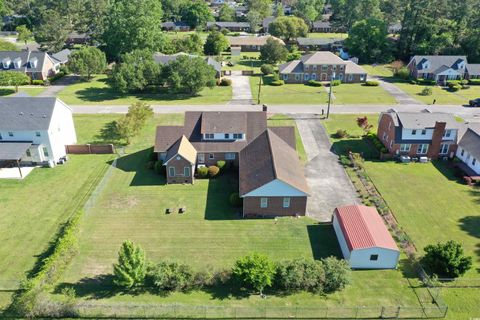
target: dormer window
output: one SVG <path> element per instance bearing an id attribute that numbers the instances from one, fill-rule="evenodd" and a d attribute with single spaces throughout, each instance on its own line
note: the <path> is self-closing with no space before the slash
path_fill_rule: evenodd
<path id="1" fill-rule="evenodd" d="M 309 69 L 308 65 L 305 65 L 304 70 L 306 71 L 310 70 Z"/>
<path id="2" fill-rule="evenodd" d="M 30 69 L 31 68 L 37 68 L 38 62 L 38 58 L 36 57 L 32 57 L 29 62 Z"/>
<path id="3" fill-rule="evenodd" d="M 230 139 L 230 133 L 229 135 L 228 133 L 224 135 L 225 139 Z"/>
<path id="4" fill-rule="evenodd" d="M 14 68 L 17 69 L 21 68 L 22 63 L 22 59 L 19 57 L 15 59 L 14 58 L 13 64 L 14 62 Z"/>
<path id="5" fill-rule="evenodd" d="M 426 134 L 426 130 L 424 128 L 421 132 L 421 135 L 425 135 Z"/>
<path id="6" fill-rule="evenodd" d="M 3 59 L 2 61 L 2 65 L 4 69 L 9 69 L 11 63 L 11 59 L 7 57 L 8 58 Z"/>

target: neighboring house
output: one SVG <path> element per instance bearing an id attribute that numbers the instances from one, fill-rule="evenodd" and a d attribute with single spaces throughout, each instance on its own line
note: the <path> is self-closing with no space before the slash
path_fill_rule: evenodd
<path id="1" fill-rule="evenodd" d="M 269 33 L 269 25 L 277 18 L 273 17 L 266 17 L 262 22 L 262 29 L 263 33 Z"/>
<path id="2" fill-rule="evenodd" d="M 65 42 L 68 45 L 83 44 L 87 44 L 89 43 L 91 39 L 90 35 L 89 35 L 86 33 L 70 32 L 72 33 L 69 33 Z"/>
<path id="3" fill-rule="evenodd" d="M 480 124 L 476 123 L 472 123 L 467 125 L 458 143 L 458 147 L 456 153 L 457 158 L 461 160 L 467 167 L 461 166 L 461 169 L 466 172 L 470 176 L 480 176 Z"/>
<path id="4" fill-rule="evenodd" d="M 425 156 L 432 159 L 436 159 L 440 157 L 447 157 L 452 158 L 457 150 L 457 143 L 460 129 L 463 125 L 455 120 L 454 115 L 446 113 L 433 113 L 426 110 L 419 112 L 397 112 L 393 110 L 381 113 L 379 120 L 377 135 L 391 155 L 406 155 L 416 157 Z"/>
<path id="5" fill-rule="evenodd" d="M 336 79 L 346 83 L 356 83 L 365 82 L 367 78 L 367 72 L 361 67 L 350 61 L 344 61 L 336 55 L 328 51 L 320 51 L 305 55 L 299 60 L 294 60 L 279 66 L 279 72 L 281 79 L 288 83 L 304 83 L 310 80 L 323 81 L 329 81 L 333 79 Z"/>
<path id="6" fill-rule="evenodd" d="M 239 169 L 239 194 L 244 200 L 243 216 L 282 216 L 305 215 L 307 198 L 309 192 L 302 166 L 295 148 L 295 134 L 294 127 L 267 127 L 266 109 L 261 112 L 186 112 L 184 126 L 161 126 L 157 127 L 154 151 L 166 167 L 167 183 L 194 183 L 193 176 L 197 167 L 215 165 L 220 159 Z"/>
<path id="7" fill-rule="evenodd" d="M 344 257 L 353 269 L 396 269 L 399 258 L 400 252 L 395 242 L 384 223 L 381 217 L 375 208 L 362 205 L 350 205 L 336 208 L 333 217 L 333 226 Z"/>
<path id="8" fill-rule="evenodd" d="M 172 22 L 174 21 L 169 21 L 161 24 L 163 30 L 168 31 L 178 31 L 185 32 L 190 31 L 190 26 L 184 22 L 178 21 Z"/>
<path id="9" fill-rule="evenodd" d="M 60 100 L 53 97 L 8 97 L 4 98 L 0 98 L 0 163 L 6 164 L 17 161 L 27 164 L 41 164 L 53 166 L 66 157 L 66 145 L 75 144 L 77 140 L 72 114 L 72 110 Z"/>
<path id="10" fill-rule="evenodd" d="M 444 84 L 449 80 L 455 80 L 476 78 L 480 77 L 480 64 L 468 64 L 466 56 L 441 55 L 437 56 L 425 56 L 417 55 L 412 58 L 407 66 L 412 77 L 434 80 L 438 83 Z"/>
<path id="11" fill-rule="evenodd" d="M 227 37 L 231 47 L 240 47 L 242 52 L 255 52 L 260 50 L 266 43 L 269 38 L 271 38 L 277 41 L 283 45 L 285 45 L 284 41 L 278 38 L 271 36 L 261 36 L 257 37 L 249 36 L 242 37 Z"/>
<path id="12" fill-rule="evenodd" d="M 339 38 L 310 38 L 298 37 L 297 42 L 299 49 L 303 51 L 330 51 L 335 52 L 343 48 L 344 43 L 345 39 Z"/>
<path id="13" fill-rule="evenodd" d="M 198 56 L 185 53 L 181 52 L 182 53 L 171 54 L 173 55 L 167 55 L 160 53 L 155 53 L 153 58 L 155 62 L 162 65 L 167 64 L 172 61 L 175 61 L 179 56 L 198 57 Z M 210 57 L 203 57 L 206 63 L 214 68 L 216 72 L 216 77 L 220 77 L 222 74 L 222 68 L 221 63 L 215 60 L 214 58 Z"/>
<path id="14" fill-rule="evenodd" d="M 239 18 L 244 17 L 245 17 L 248 11 L 248 8 L 245 6 L 238 6 L 236 7 L 235 8 L 235 17 Z"/>
<path id="15" fill-rule="evenodd" d="M 211 30 L 214 29 L 219 30 L 223 29 L 227 29 L 232 32 L 250 32 L 250 24 L 247 22 L 207 22 L 207 29 Z"/>
<path id="16" fill-rule="evenodd" d="M 0 51 L 0 71 L 15 71 L 27 74 L 32 80 L 44 80 L 58 72 L 58 62 L 45 52 L 37 51 L 30 51 L 27 50 L 23 51 Z"/>
<path id="17" fill-rule="evenodd" d="M 64 49 L 56 53 L 51 56 L 59 65 L 65 65 L 67 62 L 68 64 L 69 57 L 71 53 L 72 52 L 68 49 Z"/>
<path id="18" fill-rule="evenodd" d="M 388 32 L 391 34 L 399 34 L 402 29 L 402 27 L 401 23 L 396 23 L 388 26 Z"/>
<path id="19" fill-rule="evenodd" d="M 328 21 L 314 21 L 312 25 L 311 32 L 327 33 L 331 33 L 332 31 L 332 27 L 330 22 Z"/>

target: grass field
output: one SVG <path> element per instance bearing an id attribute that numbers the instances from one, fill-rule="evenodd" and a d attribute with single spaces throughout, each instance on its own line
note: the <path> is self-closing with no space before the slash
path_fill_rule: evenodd
<path id="1" fill-rule="evenodd" d="M 347 38 L 349 34 L 345 33 L 326 33 L 314 32 L 312 33 L 308 33 L 307 37 L 312 38 Z"/>
<path id="2" fill-rule="evenodd" d="M 432 89 L 432 95 L 428 96 L 424 96 L 420 95 L 421 91 L 426 87 L 419 85 L 414 85 L 409 83 L 401 82 L 393 83 L 407 93 L 412 96 L 416 99 L 426 104 L 432 104 L 434 99 L 436 100 L 435 104 L 453 104 L 457 105 L 466 104 L 469 100 L 459 95 L 464 92 L 472 89 L 462 90 L 455 93 L 449 91 L 438 86 L 427 86 Z"/>
<path id="3" fill-rule="evenodd" d="M 47 89 L 44 87 L 38 86 L 40 87 L 19 87 L 18 91 L 20 92 L 18 93 L 25 93 L 33 97 L 38 95 Z M 16 94 L 15 89 L 14 87 L 0 87 L 0 96 L 9 96 L 14 95 Z"/>
<path id="4" fill-rule="evenodd" d="M 217 86 L 211 89 L 207 88 L 200 92 L 199 96 L 193 96 L 181 94 L 159 93 L 130 94 L 122 95 L 110 88 L 106 82 L 107 78 L 106 74 L 95 77 L 91 82 L 82 82 L 71 85 L 67 87 L 58 94 L 58 97 L 68 104 L 75 105 L 89 104 L 96 105 L 113 105 L 130 104 L 140 100 L 152 104 L 166 105 L 187 104 L 220 104 L 225 103 L 231 100 L 232 92 L 231 87 L 223 87 Z"/>
<path id="5" fill-rule="evenodd" d="M 361 65 L 361 67 L 365 69 L 367 71 L 368 75 L 383 77 L 393 77 L 393 72 L 389 65 Z"/>
<path id="6" fill-rule="evenodd" d="M 258 59 L 261 53 L 257 52 L 246 52 L 239 55 L 241 56 L 231 56 L 230 53 L 223 53 L 222 56 L 224 62 L 230 61 L 235 65 L 231 66 L 225 65 L 222 70 L 253 70 L 255 74 L 261 73 L 260 68 L 264 61 Z"/>

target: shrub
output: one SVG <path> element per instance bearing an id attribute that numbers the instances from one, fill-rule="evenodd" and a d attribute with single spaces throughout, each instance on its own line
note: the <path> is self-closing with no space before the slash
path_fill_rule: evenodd
<path id="1" fill-rule="evenodd" d="M 161 160 L 159 160 L 155 162 L 154 167 L 154 171 L 158 174 L 165 175 L 166 173 L 166 168 L 163 164 L 163 161 Z"/>
<path id="2" fill-rule="evenodd" d="M 310 86 L 317 87 L 321 87 L 322 85 L 323 84 L 319 81 L 313 80 L 308 80 L 306 84 Z"/>
<path id="3" fill-rule="evenodd" d="M 217 81 L 217 85 L 220 86 L 231 86 L 232 82 L 231 79 L 226 78 L 222 78 L 218 80 Z"/>
<path id="4" fill-rule="evenodd" d="M 174 263 L 162 262 L 150 268 L 148 272 L 148 282 L 152 285 L 159 291 L 188 291 L 194 288 L 195 284 L 195 274 L 189 265 Z M 197 283 L 197 285 L 202 286 L 202 283 Z"/>
<path id="5" fill-rule="evenodd" d="M 423 85 L 435 85 L 436 83 L 436 81 L 435 80 L 427 79 L 417 79 L 416 82 L 416 84 Z"/>
<path id="6" fill-rule="evenodd" d="M 156 161 L 158 160 L 157 153 L 153 152 L 153 150 L 151 151 L 150 152 L 148 156 L 148 160 L 151 161 Z"/>
<path id="7" fill-rule="evenodd" d="M 243 199 L 241 197 L 240 199 L 239 193 L 231 193 L 229 197 L 230 204 L 234 207 L 241 207 L 243 203 Z"/>
<path id="8" fill-rule="evenodd" d="M 344 166 L 352 166 L 353 164 L 349 157 L 345 155 L 340 155 L 339 160 L 340 163 Z"/>
<path id="9" fill-rule="evenodd" d="M 320 261 L 301 259 L 297 259 L 295 260 L 285 261 L 278 264 L 276 272 L 275 283 L 277 287 L 290 293 L 292 292 L 305 291 L 316 293 L 322 293 L 324 288 L 325 278 L 325 273 L 322 262 Z"/>
<path id="10" fill-rule="evenodd" d="M 413 79 L 412 79 L 408 82 L 411 84 L 416 85 L 417 84 L 417 80 Z"/>
<path id="11" fill-rule="evenodd" d="M 223 35 L 226 35 L 230 33 L 230 30 L 226 28 L 221 28 L 220 31 Z"/>
<path id="12" fill-rule="evenodd" d="M 341 80 L 335 80 L 331 81 L 331 86 L 339 86 L 341 84 Z"/>
<path id="13" fill-rule="evenodd" d="M 273 73 L 272 77 L 272 81 L 276 81 L 280 80 L 279 74 L 277 73 Z"/>
<path id="14" fill-rule="evenodd" d="M 42 80 L 32 80 L 32 85 L 43 85 L 46 83 Z"/>
<path id="15" fill-rule="evenodd" d="M 450 87 L 450 88 L 456 85 L 460 85 L 461 83 L 461 81 L 459 80 L 450 80 L 446 81 L 448 87 Z"/>
<path id="16" fill-rule="evenodd" d="M 197 173 L 200 179 L 201 178 L 206 178 L 208 175 L 208 171 L 209 171 L 207 167 L 205 166 L 201 167 L 198 167 L 197 169 Z"/>
<path id="17" fill-rule="evenodd" d="M 273 86 L 282 86 L 286 83 L 282 80 L 275 80 L 271 82 L 270 85 Z"/>
<path id="18" fill-rule="evenodd" d="M 56 81 L 61 78 L 65 76 L 67 73 L 63 71 L 61 71 L 48 78 L 50 82 L 52 82 Z"/>
<path id="19" fill-rule="evenodd" d="M 450 87 L 450 91 L 455 92 L 460 90 L 461 88 L 462 90 L 462 86 L 460 85 L 453 85 Z"/>
<path id="20" fill-rule="evenodd" d="M 274 69 L 273 65 L 269 64 L 262 64 L 260 68 L 261 72 L 265 75 L 273 74 L 274 73 Z"/>
<path id="21" fill-rule="evenodd" d="M 480 79 L 470 79 L 469 82 L 470 85 L 480 85 Z"/>
<path id="22" fill-rule="evenodd" d="M 347 131 L 342 129 L 338 129 L 335 134 L 335 137 L 338 138 L 344 138 L 348 136 L 348 135 Z"/>
<path id="23" fill-rule="evenodd" d="M 237 260 L 232 270 L 232 276 L 239 281 L 242 285 L 244 287 L 252 288 L 258 291 L 262 294 L 264 288 L 272 286 L 275 274 L 275 264 L 265 255 L 254 253 Z"/>
<path id="24" fill-rule="evenodd" d="M 426 253 L 422 260 L 428 272 L 432 274 L 432 273 L 442 277 L 456 278 L 464 274 L 472 267 L 472 256 L 464 256 L 464 251 L 460 243 L 451 240 L 444 243 L 438 243 L 434 245 L 429 245 L 424 248 L 425 253 Z"/>
<path id="25" fill-rule="evenodd" d="M 470 89 L 470 85 L 466 84 L 467 85 L 463 84 L 462 83 L 461 88 L 462 90 L 469 89 Z"/>
<path id="26" fill-rule="evenodd" d="M 325 292 L 334 292 L 343 288 L 350 283 L 350 276 L 351 270 L 349 265 L 347 261 L 338 259 L 332 256 L 324 259 L 322 259 L 323 266 L 325 273 L 325 283 L 324 288 Z"/>
<path id="27" fill-rule="evenodd" d="M 365 82 L 365 86 L 379 86 L 379 82 L 375 80 L 368 80 Z"/>
<path id="28" fill-rule="evenodd" d="M 396 71 L 395 76 L 401 79 L 405 80 L 409 79 L 410 75 L 408 68 L 404 67 L 402 67 Z"/>
<path id="29" fill-rule="evenodd" d="M 221 171 L 225 168 L 226 164 L 226 161 L 222 160 L 218 160 L 216 164 L 220 171 Z"/>
<path id="30" fill-rule="evenodd" d="M 208 167 L 208 173 L 209 177 L 213 177 L 217 176 L 220 171 L 220 170 L 217 166 L 213 166 L 213 165 Z"/>
<path id="31" fill-rule="evenodd" d="M 433 91 L 431 87 L 424 87 L 420 94 L 420 95 L 425 96 L 431 96 L 433 93 Z"/>
<path id="32" fill-rule="evenodd" d="M 131 288 L 143 284 L 146 273 L 146 260 L 145 253 L 141 247 L 130 241 L 125 241 L 122 245 L 118 254 L 118 263 L 114 264 L 114 276 L 113 281 L 115 285 L 126 288 Z"/>

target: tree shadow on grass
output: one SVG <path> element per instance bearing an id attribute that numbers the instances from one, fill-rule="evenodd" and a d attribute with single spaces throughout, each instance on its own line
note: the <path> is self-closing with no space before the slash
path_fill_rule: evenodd
<path id="1" fill-rule="evenodd" d="M 468 216 L 461 218 L 459 221 L 461 230 L 466 231 L 469 235 L 478 239 L 480 239 L 480 216 Z M 480 261 L 480 243 L 477 243 L 475 247 L 474 253 L 477 255 L 477 261 Z M 480 272 L 480 268 L 477 268 L 477 272 Z"/>
<path id="2" fill-rule="evenodd" d="M 15 93 L 15 90 L 14 89 L 4 88 L 0 88 L 0 96 L 7 96 Z"/>
<path id="3" fill-rule="evenodd" d="M 87 143 L 94 144 L 113 144 L 117 146 L 125 146 L 126 144 L 122 139 L 118 133 L 116 127 L 116 121 L 113 121 L 106 123 L 100 130 L 99 134 L 98 134 L 90 141 Z"/>
<path id="4" fill-rule="evenodd" d="M 339 258 L 343 258 L 340 248 L 335 232 L 331 223 L 326 224 L 315 224 L 307 226 L 307 230 L 311 246 L 313 256 L 315 260 L 319 260 L 330 256 L 334 256 Z"/>
<path id="5" fill-rule="evenodd" d="M 378 151 L 368 142 L 366 138 L 352 138 L 348 139 L 344 139 L 336 141 L 332 144 L 332 152 L 339 155 L 347 155 L 350 151 L 354 153 L 359 153 L 366 159 L 378 159 L 379 155 Z"/>
<path id="6" fill-rule="evenodd" d="M 158 186 L 166 184 L 166 180 L 164 176 L 156 173 L 154 170 L 147 167 L 147 163 L 149 162 L 150 156 L 153 151 L 151 147 L 131 154 L 127 154 L 117 159 L 116 166 L 119 169 L 126 172 L 136 172 L 129 186 Z"/>

